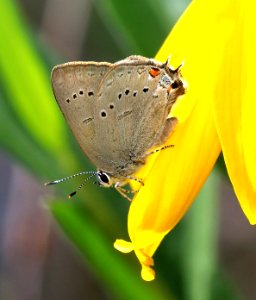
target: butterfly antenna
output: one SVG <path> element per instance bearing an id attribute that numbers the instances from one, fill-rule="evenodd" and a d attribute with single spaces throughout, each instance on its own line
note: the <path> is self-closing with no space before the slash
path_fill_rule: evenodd
<path id="1" fill-rule="evenodd" d="M 91 174 L 93 175 L 88 178 L 90 178 L 98 173 L 95 171 L 82 171 L 84 172 L 80 172 L 73 175 L 69 176 L 59 179 L 49 182 L 48 182 L 44 184 L 45 186 L 57 184 L 71 179 L 81 175 L 90 174 Z"/>
<path id="2" fill-rule="evenodd" d="M 76 190 L 68 195 L 68 198 L 70 198 L 74 196 L 86 183 L 87 181 L 93 177 L 96 173 L 95 171 L 91 176 L 87 177 L 81 185 L 79 186 L 78 187 Z"/>

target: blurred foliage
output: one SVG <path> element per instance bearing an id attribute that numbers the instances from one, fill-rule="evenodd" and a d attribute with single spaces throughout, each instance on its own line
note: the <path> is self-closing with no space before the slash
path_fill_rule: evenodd
<path id="1" fill-rule="evenodd" d="M 126 220 L 129 204 L 118 196 L 114 190 L 107 190 L 88 184 L 72 202 L 66 202 L 64 197 L 79 183 L 76 179 L 56 187 L 62 200 L 54 200 L 48 206 L 59 224 L 71 241 L 79 248 L 80 252 L 106 290 L 117 299 L 186 299 L 190 300 L 225 299 L 236 299 L 229 284 L 223 276 L 218 264 L 216 244 L 218 199 L 218 176 L 214 173 L 199 196 L 194 206 L 187 216 L 163 243 L 155 257 L 156 262 L 157 280 L 149 284 L 142 281 L 140 277 L 140 267 L 134 255 L 126 256 L 115 251 L 112 244 L 116 237 L 127 237 Z M 1 36 L 0 59 L 0 146 L 39 178 L 47 181 L 53 179 L 66 176 L 82 169 L 89 170 L 93 168 L 81 152 L 63 119 L 52 94 L 50 83 L 50 69 L 55 61 L 53 49 L 46 49 L 40 43 L 36 35 L 26 22 L 14 0 L 1 0 L 0 5 L 0 22 Z M 95 0 L 88 28 L 88 34 L 84 43 L 86 47 L 87 59 L 93 56 L 98 60 L 104 59 L 103 55 L 113 57 L 104 57 L 115 60 L 130 54 L 139 54 L 153 57 L 188 1 L 143 0 L 139 1 Z"/>

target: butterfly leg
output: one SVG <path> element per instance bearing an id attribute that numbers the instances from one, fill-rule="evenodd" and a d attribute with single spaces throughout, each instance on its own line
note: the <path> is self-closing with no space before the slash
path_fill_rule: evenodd
<path id="1" fill-rule="evenodd" d="M 116 183 L 114 186 L 117 191 L 127 200 L 130 202 L 133 200 L 129 197 L 128 197 L 127 193 L 131 192 L 127 190 L 126 189 L 121 187 L 122 186 L 117 185 L 120 183 Z"/>
<path id="2" fill-rule="evenodd" d="M 146 156 L 148 156 L 158 152 L 162 150 L 164 150 L 175 146 L 171 144 L 172 145 L 166 145 L 162 147 L 156 149 L 146 154 Z"/>
<path id="3" fill-rule="evenodd" d="M 143 187 L 144 185 L 144 183 L 142 179 L 137 177 L 131 176 L 127 175 L 129 176 L 124 177 L 130 180 L 133 180 L 139 182 Z"/>
<path id="4" fill-rule="evenodd" d="M 114 186 L 115 189 L 125 198 L 129 201 L 131 202 L 132 200 L 131 198 L 127 196 L 128 193 L 132 194 L 136 194 L 139 190 L 133 191 L 135 190 L 128 190 L 124 188 L 119 185 L 119 182 L 117 182 Z M 138 182 L 142 185 L 144 185 L 144 181 L 143 183 L 142 179 L 130 176 L 127 176 L 126 178 L 137 181 Z"/>

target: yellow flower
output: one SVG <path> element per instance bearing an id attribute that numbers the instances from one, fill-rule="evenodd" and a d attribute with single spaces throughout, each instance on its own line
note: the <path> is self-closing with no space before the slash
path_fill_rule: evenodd
<path id="1" fill-rule="evenodd" d="M 194 0 L 180 19 L 168 37 L 157 55 L 156 59 L 165 61 L 169 54 L 173 55 L 171 61 L 175 67 L 184 61 L 182 74 L 188 84 L 187 94 L 178 100 L 171 113 L 179 118 L 179 124 L 166 144 L 175 144 L 174 148 L 160 152 L 159 155 L 152 155 L 146 168 L 142 170 L 140 175 L 145 179 L 145 184 L 131 203 L 128 218 L 128 229 L 131 241 L 116 240 L 114 247 L 125 253 L 134 250 L 142 266 L 141 276 L 145 280 L 153 280 L 155 276 L 152 257 L 164 237 L 180 220 L 188 209 L 207 178 L 219 154 L 222 149 L 230 178 L 242 208 L 252 225 L 256 223 L 256 126 L 254 120 L 256 113 L 256 103 L 254 87 L 254 82 L 256 66 L 256 40 L 255 36 L 256 20 L 254 14 L 256 6 L 255 2 L 247 0 L 218 0 L 214 1 Z"/>

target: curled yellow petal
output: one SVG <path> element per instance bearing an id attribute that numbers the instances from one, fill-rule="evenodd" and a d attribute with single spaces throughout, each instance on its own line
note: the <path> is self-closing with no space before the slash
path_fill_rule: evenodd
<path id="1" fill-rule="evenodd" d="M 146 281 L 150 281 L 154 279 L 155 277 L 155 271 L 151 268 L 154 264 L 152 257 L 145 254 L 139 249 L 135 249 L 134 245 L 130 242 L 125 241 L 121 239 L 117 239 L 114 244 L 114 248 L 123 253 L 129 253 L 134 250 L 141 263 L 141 268 L 142 266 L 141 273 L 141 277 Z"/>
<path id="2" fill-rule="evenodd" d="M 129 253 L 134 250 L 133 244 L 131 242 L 127 242 L 127 241 L 121 239 L 117 239 L 114 244 L 114 248 L 123 253 Z"/>
<path id="3" fill-rule="evenodd" d="M 254 75 L 256 67 L 256 42 L 253 38 L 256 25 L 254 14 L 256 4 L 248 0 L 218 0 L 214 1 L 194 0 L 178 22 L 155 58 L 164 62 L 171 53 L 173 66 L 177 66 L 184 61 L 182 73 L 188 84 L 187 93 L 177 101 L 171 112 L 179 121 L 178 125 L 167 143 L 176 145 L 149 158 L 146 166 L 139 172 L 138 177 L 144 178 L 145 185 L 141 188 L 131 204 L 128 217 L 128 230 L 135 253 L 142 266 L 142 278 L 146 280 L 154 280 L 153 261 L 152 257 L 164 237 L 179 221 L 186 212 L 208 176 L 219 154 L 222 147 L 229 174 L 242 207 L 245 213 L 252 224 L 256 224 L 256 141 L 255 137 L 256 124 L 253 120 L 256 114 L 256 105 L 254 87 Z"/>
<path id="4" fill-rule="evenodd" d="M 155 271 L 151 268 L 147 266 L 142 265 L 141 276 L 143 280 L 147 281 L 151 281 L 155 279 Z"/>
<path id="5" fill-rule="evenodd" d="M 179 123 L 167 143 L 176 145 L 149 158 L 147 167 L 141 170 L 138 176 L 144 178 L 145 185 L 140 190 L 130 206 L 128 221 L 128 229 L 130 237 L 135 249 L 141 249 L 135 252 L 141 264 L 145 265 L 141 253 L 148 257 L 152 257 L 165 235 L 175 226 L 187 211 L 209 174 L 220 152 L 220 145 L 213 115 L 213 104 L 216 82 L 222 63 L 222 53 L 225 48 L 227 37 L 230 33 L 233 24 L 222 17 L 226 7 L 222 3 L 217 11 L 215 4 L 199 0 L 193 2 L 169 36 L 160 50 L 156 58 L 165 62 L 167 56 L 171 54 L 171 62 L 175 67 L 183 61 L 182 74 L 188 84 L 186 95 L 178 100 L 171 113 L 179 119 Z"/>

